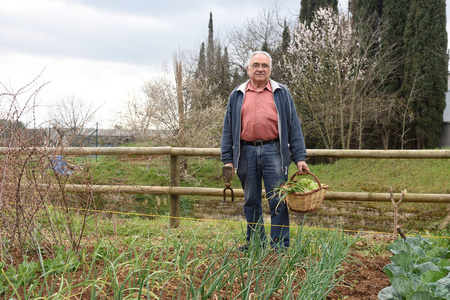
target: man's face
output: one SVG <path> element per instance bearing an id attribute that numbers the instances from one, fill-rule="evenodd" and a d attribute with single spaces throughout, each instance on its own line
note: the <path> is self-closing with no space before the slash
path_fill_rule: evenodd
<path id="1" fill-rule="evenodd" d="M 248 67 L 247 68 L 247 72 L 249 77 L 253 84 L 265 85 L 269 79 L 271 74 L 270 65 L 270 61 L 268 57 L 266 55 L 262 54 L 257 54 L 252 58 Z"/>

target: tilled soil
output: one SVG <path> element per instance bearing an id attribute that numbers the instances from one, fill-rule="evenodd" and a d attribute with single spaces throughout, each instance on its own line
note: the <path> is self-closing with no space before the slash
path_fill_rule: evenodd
<path id="1" fill-rule="evenodd" d="M 388 276 L 382 271 L 383 267 L 390 263 L 390 258 L 386 255 L 380 255 L 374 256 L 360 252 L 354 252 L 344 264 L 344 271 L 342 272 L 345 276 L 343 280 L 336 290 L 331 292 L 327 298 L 327 300 L 336 300 L 340 299 L 353 300 L 363 300 L 378 299 L 377 296 L 380 290 L 390 285 Z"/>

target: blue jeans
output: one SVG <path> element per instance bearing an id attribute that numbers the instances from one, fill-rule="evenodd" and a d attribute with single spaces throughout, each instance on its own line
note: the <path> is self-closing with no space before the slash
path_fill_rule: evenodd
<path id="1" fill-rule="evenodd" d="M 287 175 L 282 167 L 281 161 L 280 146 L 279 142 L 259 146 L 245 145 L 241 145 L 241 150 L 238 167 L 237 174 L 244 190 L 244 212 L 247 222 L 247 242 L 257 233 L 262 241 L 266 240 L 265 236 L 261 194 L 263 180 L 267 198 L 271 197 L 274 188 L 287 180 Z M 269 205 L 271 213 L 271 230 L 270 234 L 272 247 L 289 247 L 289 216 L 288 209 L 284 201 L 280 202 L 278 196 L 269 199 Z"/>

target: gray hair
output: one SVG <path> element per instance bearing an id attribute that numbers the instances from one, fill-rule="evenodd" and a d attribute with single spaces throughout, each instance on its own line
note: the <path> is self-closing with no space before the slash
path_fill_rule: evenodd
<path id="1" fill-rule="evenodd" d="M 270 68 L 272 68 L 272 59 L 269 53 L 268 53 L 264 51 L 254 51 L 250 56 L 250 57 L 247 61 L 246 66 L 247 68 L 250 64 L 251 59 L 255 56 L 260 54 L 264 55 L 268 57 L 270 62 Z"/>

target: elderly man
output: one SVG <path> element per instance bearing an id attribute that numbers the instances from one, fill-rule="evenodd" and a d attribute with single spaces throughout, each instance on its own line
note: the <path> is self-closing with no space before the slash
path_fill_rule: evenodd
<path id="1" fill-rule="evenodd" d="M 261 193 L 263 180 L 266 192 L 266 197 L 270 198 L 274 189 L 287 180 L 290 161 L 295 161 L 299 173 L 303 174 L 310 170 L 305 162 L 306 156 L 306 151 L 300 123 L 291 94 L 286 86 L 270 79 L 272 63 L 271 55 L 262 51 L 255 51 L 247 63 L 247 73 L 250 79 L 233 90 L 228 103 L 224 120 L 221 148 L 221 158 L 224 164 L 232 166 L 240 179 L 244 192 L 244 212 L 247 222 L 247 243 L 256 237 L 262 242 L 266 241 L 264 226 Z M 284 202 L 279 203 L 279 198 L 275 196 L 270 199 L 269 203 L 271 214 L 271 227 L 270 240 L 271 246 L 277 250 L 283 250 L 289 247 L 289 219 L 288 208 Z M 243 251 L 248 249 L 249 243 L 238 249 Z"/>

